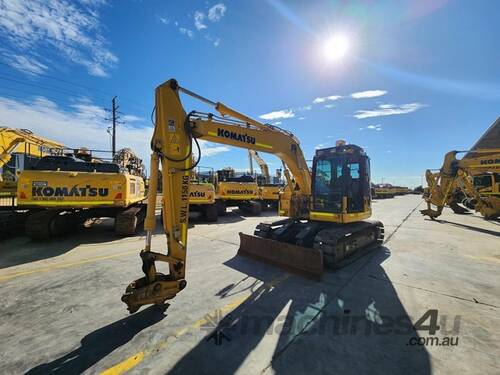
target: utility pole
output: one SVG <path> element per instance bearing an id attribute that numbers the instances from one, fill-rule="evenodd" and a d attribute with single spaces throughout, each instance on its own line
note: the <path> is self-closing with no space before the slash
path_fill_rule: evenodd
<path id="1" fill-rule="evenodd" d="M 121 112 L 118 111 L 119 107 L 117 103 L 117 96 L 112 97 L 112 108 L 110 109 L 105 108 L 104 110 L 111 113 L 111 118 L 105 118 L 105 121 L 111 121 L 112 125 L 107 128 L 107 133 L 111 135 L 111 142 L 112 156 L 114 157 L 116 153 L 116 129 L 117 125 L 123 124 L 125 122 L 119 121 Z"/>
<path id="2" fill-rule="evenodd" d="M 116 151 L 116 126 L 118 118 L 117 111 L 119 107 L 117 106 L 116 101 L 117 96 L 114 96 L 112 100 L 112 155 L 114 158 Z"/>

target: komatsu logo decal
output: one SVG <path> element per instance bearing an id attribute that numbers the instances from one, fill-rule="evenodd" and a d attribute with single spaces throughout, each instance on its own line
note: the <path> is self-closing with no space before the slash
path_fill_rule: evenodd
<path id="1" fill-rule="evenodd" d="M 33 181 L 32 188 L 32 197 L 95 197 L 97 196 L 104 197 L 108 196 L 109 192 L 109 188 L 101 188 L 95 187 L 88 185 L 81 187 L 77 185 L 70 188 L 68 187 L 52 187 L 45 183 L 45 184 L 40 181 Z"/>
<path id="2" fill-rule="evenodd" d="M 235 140 L 240 142 L 252 144 L 256 144 L 256 138 L 248 135 L 235 132 L 220 128 L 218 128 L 217 131 L 217 136 Z"/>
<path id="3" fill-rule="evenodd" d="M 190 197 L 194 198 L 198 198 L 205 197 L 207 193 L 198 191 L 192 191 L 194 192 L 190 192 Z"/>
<path id="4" fill-rule="evenodd" d="M 244 195 L 250 195 L 255 193 L 254 191 L 245 189 L 243 190 L 239 190 L 229 189 L 228 191 L 227 189 L 227 194 Z"/>
<path id="5" fill-rule="evenodd" d="M 482 160 L 481 159 L 480 164 L 483 165 L 500 164 L 500 158 L 496 158 L 498 159 L 490 159 Z"/>

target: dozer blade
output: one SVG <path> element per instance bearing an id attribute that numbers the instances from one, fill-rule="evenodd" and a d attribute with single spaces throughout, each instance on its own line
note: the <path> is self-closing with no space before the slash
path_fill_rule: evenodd
<path id="1" fill-rule="evenodd" d="M 323 265 L 323 255 L 321 251 L 274 240 L 245 234 L 240 232 L 240 247 L 238 251 L 238 255 L 242 255 L 254 259 L 279 267 L 291 272 L 300 274 L 309 278 L 317 280 L 321 280 L 324 268 Z"/>

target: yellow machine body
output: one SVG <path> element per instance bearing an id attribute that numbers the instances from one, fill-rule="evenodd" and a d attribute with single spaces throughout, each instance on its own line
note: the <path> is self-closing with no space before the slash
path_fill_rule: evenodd
<path id="1" fill-rule="evenodd" d="M 278 185 L 261 185 L 263 186 L 259 186 L 259 193 L 260 199 L 268 201 L 277 201 L 279 200 L 280 188 Z"/>
<path id="2" fill-rule="evenodd" d="M 18 205 L 26 207 L 65 208 L 123 207 L 129 206 L 145 199 L 145 187 L 144 180 L 140 177 L 124 173 L 103 173 L 83 172 L 26 170 L 19 173 L 18 182 Z"/>
<path id="3" fill-rule="evenodd" d="M 192 204 L 204 205 L 215 204 L 216 200 L 216 194 L 215 190 L 214 185 L 210 183 L 196 182 L 191 181 L 190 186 L 189 203 Z"/>
<path id="4" fill-rule="evenodd" d="M 216 189 L 217 199 L 220 199 L 232 201 L 236 201 L 259 200 L 259 188 L 256 182 L 236 182 L 218 181 Z"/>

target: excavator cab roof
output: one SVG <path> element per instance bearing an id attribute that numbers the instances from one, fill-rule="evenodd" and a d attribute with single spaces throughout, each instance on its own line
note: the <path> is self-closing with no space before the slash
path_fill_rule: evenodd
<path id="1" fill-rule="evenodd" d="M 328 156 L 332 154 L 353 154 L 362 156 L 366 156 L 364 149 L 356 145 L 351 144 L 343 145 L 321 149 L 317 149 L 315 153 L 315 157 L 324 157 Z"/>

